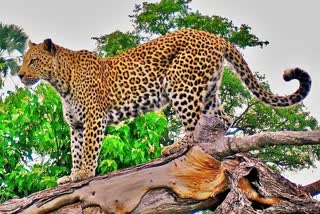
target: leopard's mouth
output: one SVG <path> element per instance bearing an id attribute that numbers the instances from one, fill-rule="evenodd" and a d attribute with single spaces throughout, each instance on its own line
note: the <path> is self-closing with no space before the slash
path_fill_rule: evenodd
<path id="1" fill-rule="evenodd" d="M 26 86 L 30 86 L 35 84 L 41 79 L 35 78 L 37 79 L 25 77 L 22 79 L 22 83 L 26 85 Z"/>

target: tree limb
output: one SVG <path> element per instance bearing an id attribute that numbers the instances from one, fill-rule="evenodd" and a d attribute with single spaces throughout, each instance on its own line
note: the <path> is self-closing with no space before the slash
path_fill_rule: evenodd
<path id="1" fill-rule="evenodd" d="M 307 192 L 311 194 L 312 196 L 316 196 L 316 195 L 320 194 L 320 180 L 316 181 L 312 183 L 301 187 L 302 190 Z"/>
<path id="2" fill-rule="evenodd" d="M 203 115 L 201 118 L 194 133 L 194 141 L 206 150 L 210 154 L 219 159 L 227 156 L 232 155 L 243 152 L 248 152 L 253 150 L 260 149 L 266 146 L 279 145 L 295 145 L 299 146 L 304 145 L 315 145 L 320 144 L 320 131 L 290 131 L 268 132 L 260 133 L 248 136 L 234 137 L 225 137 L 223 133 L 220 128 L 223 125 L 213 117 Z M 214 142 L 214 146 L 209 146 L 206 144 L 212 144 L 210 143 Z"/>

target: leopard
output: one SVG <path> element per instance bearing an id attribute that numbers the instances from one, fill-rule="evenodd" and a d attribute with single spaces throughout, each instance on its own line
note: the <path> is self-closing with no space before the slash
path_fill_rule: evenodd
<path id="1" fill-rule="evenodd" d="M 220 88 L 225 62 L 229 63 L 241 81 L 257 99 L 274 107 L 284 107 L 291 106 L 300 102 L 308 95 L 311 85 L 310 74 L 298 67 L 285 70 L 283 76 L 285 81 L 296 79 L 300 84 L 297 90 L 292 94 L 283 96 L 277 95 L 266 89 L 257 79 L 237 47 L 226 39 L 212 33 L 200 30 L 190 29 L 181 29 L 169 33 L 149 41 L 109 58 L 100 57 L 96 53 L 85 50 L 74 51 L 55 44 L 51 39 L 45 39 L 42 43 L 36 44 L 30 41 L 28 43 L 28 49 L 24 56 L 18 75 L 23 83 L 28 86 L 33 85 L 41 80 L 50 84 L 61 97 L 64 117 L 70 127 L 72 163 L 71 175 L 59 178 L 58 183 L 74 182 L 94 177 L 96 170 L 103 137 L 107 125 L 117 124 L 129 118 L 133 118 L 150 111 L 155 111 L 170 104 L 182 122 L 187 140 L 179 140 L 170 145 L 163 148 L 162 155 L 169 155 L 189 146 L 195 128 L 201 115 L 211 115 L 222 122 L 224 131 L 228 129 L 234 121 L 224 112 L 220 97 Z"/>

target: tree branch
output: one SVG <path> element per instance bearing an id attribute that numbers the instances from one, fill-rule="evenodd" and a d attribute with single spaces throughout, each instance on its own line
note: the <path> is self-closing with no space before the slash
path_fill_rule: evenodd
<path id="1" fill-rule="evenodd" d="M 307 192 L 311 194 L 312 196 L 316 196 L 316 195 L 320 194 L 320 180 L 316 181 L 312 183 L 305 186 L 302 186 L 301 188 L 302 190 Z"/>
<path id="2" fill-rule="evenodd" d="M 253 150 L 262 148 L 266 146 L 275 145 L 314 145 L 320 144 L 320 131 L 282 131 L 280 132 L 269 132 L 261 133 L 250 136 L 230 138 L 226 139 L 226 140 L 230 145 L 231 148 L 234 153 L 243 152 L 247 152 Z"/>
<path id="3" fill-rule="evenodd" d="M 251 108 L 252 107 L 258 103 L 259 103 L 259 101 L 255 101 L 253 102 L 248 104 L 246 108 L 234 121 L 232 125 L 235 126 L 238 124 L 238 123 L 242 118 Z"/>
<path id="4" fill-rule="evenodd" d="M 248 136 L 236 137 L 225 137 L 223 132 L 221 132 L 222 123 L 213 117 L 203 115 L 201 118 L 194 133 L 194 141 L 206 150 L 210 154 L 219 159 L 227 156 L 232 155 L 243 152 L 248 152 L 252 150 L 260 149 L 266 146 L 279 145 L 295 145 L 299 146 L 304 145 L 315 145 L 320 144 L 320 131 L 290 131 L 268 132 L 260 133 Z M 206 145 L 211 143 L 214 142 L 214 146 Z"/>

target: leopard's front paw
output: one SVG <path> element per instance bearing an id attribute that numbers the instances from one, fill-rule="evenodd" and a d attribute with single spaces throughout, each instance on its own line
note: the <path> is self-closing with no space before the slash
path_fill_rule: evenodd
<path id="1" fill-rule="evenodd" d="M 162 150 L 161 152 L 162 156 L 168 156 L 174 154 L 183 150 L 186 150 L 192 146 L 193 146 L 193 135 L 192 133 L 188 133 L 180 140 L 176 142 L 175 142 L 171 145 L 165 146 Z"/>
<path id="2" fill-rule="evenodd" d="M 169 156 L 169 155 L 174 153 L 175 149 L 176 148 L 172 148 L 172 145 L 168 145 L 170 146 L 166 146 L 162 149 L 161 154 L 161 156 Z"/>
<path id="3" fill-rule="evenodd" d="M 183 144 L 181 143 L 177 142 L 171 145 L 166 146 L 162 149 L 161 154 L 163 156 L 168 156 L 176 153 L 184 149 L 187 149 L 188 145 L 187 144 Z"/>
<path id="4" fill-rule="evenodd" d="M 95 172 L 94 174 L 91 170 L 84 169 L 80 169 L 80 170 L 73 172 L 70 176 L 72 181 L 74 182 L 84 180 L 95 176 Z"/>
<path id="5" fill-rule="evenodd" d="M 57 183 L 58 185 L 71 182 L 71 177 L 69 176 L 64 176 L 60 178 L 57 180 Z"/>
<path id="6" fill-rule="evenodd" d="M 82 169 L 72 172 L 70 176 L 66 176 L 59 178 L 57 182 L 58 184 L 58 185 L 66 183 L 74 182 L 84 180 L 89 178 L 94 177 L 94 175 L 96 174 L 92 173 L 92 171 L 84 169 Z"/>

